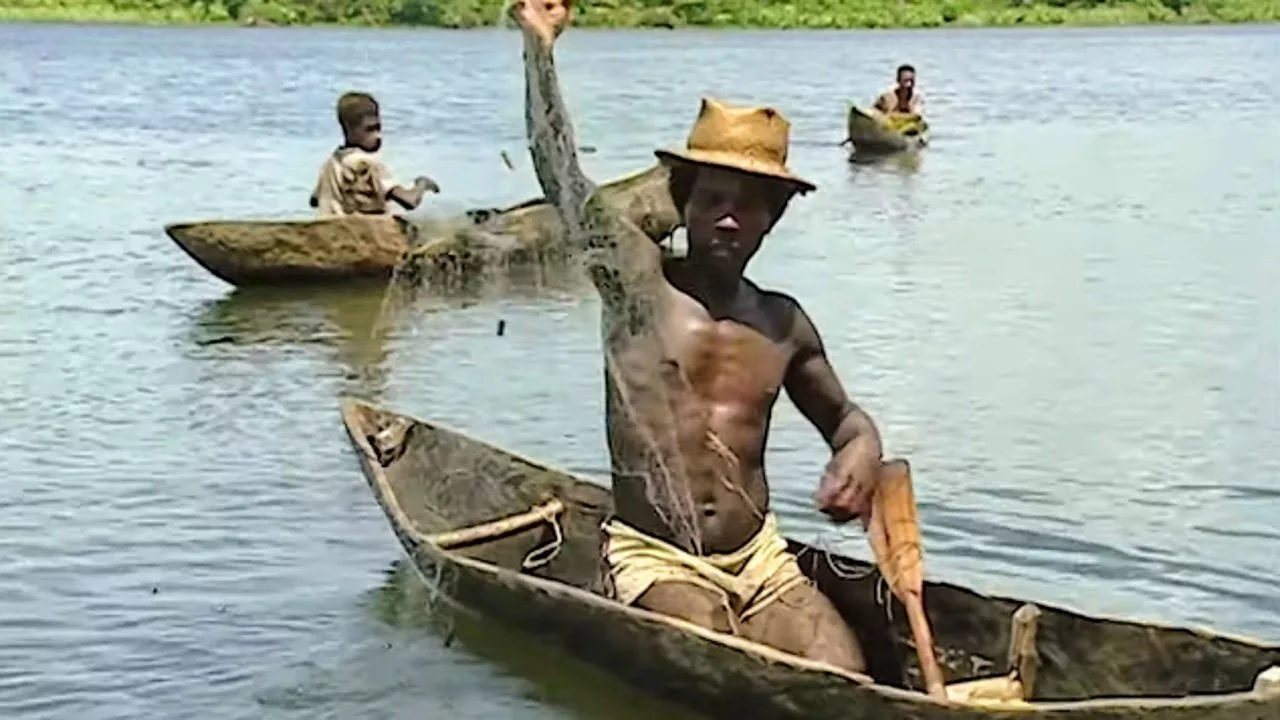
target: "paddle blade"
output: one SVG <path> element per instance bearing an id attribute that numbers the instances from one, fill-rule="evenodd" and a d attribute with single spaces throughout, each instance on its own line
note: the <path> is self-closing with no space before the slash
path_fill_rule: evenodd
<path id="1" fill-rule="evenodd" d="M 923 580 L 921 538 L 909 464 L 903 459 L 884 462 L 873 501 L 871 519 L 868 525 L 868 536 L 880 571 L 893 593 L 905 605 L 925 682 L 930 695 L 942 701 L 947 701 L 943 675 L 934 655 L 932 635 L 923 603 Z"/>

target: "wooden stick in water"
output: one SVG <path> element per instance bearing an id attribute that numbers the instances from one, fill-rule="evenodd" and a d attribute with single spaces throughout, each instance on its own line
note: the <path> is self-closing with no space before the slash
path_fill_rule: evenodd
<path id="1" fill-rule="evenodd" d="M 1041 611 L 1033 604 L 1023 604 L 1013 615 L 1008 655 L 1009 669 L 1021 682 L 1025 699 L 1030 699 L 1033 695 L 1039 661 L 1038 651 L 1036 647 L 1036 637 Z"/>
<path id="2" fill-rule="evenodd" d="M 558 499 L 554 498 L 543 504 L 536 506 L 528 511 L 485 523 L 429 536 L 428 541 L 444 550 L 460 549 L 512 536 L 546 522 L 551 521 L 564 511 L 564 504 Z"/>
<path id="3" fill-rule="evenodd" d="M 921 538 L 910 474 L 909 464 L 903 459 L 883 463 L 867 533 L 879 568 L 894 595 L 903 603 L 907 613 L 921 668 L 929 694 L 938 700 L 947 701 L 944 679 L 934 653 L 932 634 L 924 607 Z"/>

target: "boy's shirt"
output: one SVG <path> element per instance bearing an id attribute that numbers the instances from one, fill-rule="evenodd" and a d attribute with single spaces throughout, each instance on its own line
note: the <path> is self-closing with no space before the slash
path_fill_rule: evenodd
<path id="1" fill-rule="evenodd" d="M 316 212 L 320 216 L 394 213 L 400 210 L 399 206 L 387 198 L 388 193 L 396 184 L 387 168 L 378 155 L 356 147 L 342 147 L 334 151 L 322 165 L 314 192 L 317 202 Z"/>

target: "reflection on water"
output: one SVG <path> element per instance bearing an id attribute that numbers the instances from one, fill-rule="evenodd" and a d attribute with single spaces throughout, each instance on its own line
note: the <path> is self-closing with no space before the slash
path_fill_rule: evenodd
<path id="1" fill-rule="evenodd" d="M 521 266 L 494 269 L 442 287 L 391 282 L 355 282 L 330 286 L 312 285 L 236 288 L 223 297 L 203 303 L 189 330 L 192 348 L 205 348 L 225 344 L 236 346 L 298 346 L 315 345 L 333 350 L 333 358 L 345 372 L 344 393 L 376 401 L 384 396 L 392 344 L 401 328 L 413 328 L 421 315 L 460 310 L 500 300 L 508 304 L 584 297 L 591 289 L 578 265 L 567 264 L 551 267 Z"/>
<path id="2" fill-rule="evenodd" d="M 577 262 L 567 261 L 548 264 L 521 263 L 508 265 L 498 263 L 463 273 L 447 272 L 444 277 L 420 275 L 414 272 L 397 273 L 386 286 L 377 325 L 385 328 L 393 325 L 412 312 L 426 312 L 470 307 L 484 302 L 539 300 L 549 298 L 581 297 L 591 292 L 591 287 Z"/>
<path id="3" fill-rule="evenodd" d="M 849 155 L 849 164 L 852 172 L 879 171 L 907 175 L 913 174 L 919 171 L 923 165 L 926 151 L 906 152 L 881 155 L 854 153 Z"/>
<path id="4" fill-rule="evenodd" d="M 386 382 L 389 330 L 378 323 L 384 300 L 385 283 L 356 283 L 331 287 L 321 286 L 238 288 L 219 299 L 206 302 L 191 327 L 191 344 L 201 348 L 220 344 L 282 346 L 315 344 L 332 349 L 336 361 L 345 370 L 346 392 L 373 399 L 382 397 Z"/>
<path id="5" fill-rule="evenodd" d="M 380 621 L 397 628 L 428 632 L 446 643 L 458 642 L 462 647 L 488 662 L 530 682 L 529 694 L 540 701 L 562 707 L 583 720 L 698 720 L 699 716 L 646 695 L 606 673 L 579 661 L 518 630 L 460 611 L 451 610 L 443 603 L 436 600 L 433 592 L 406 560 L 396 560 L 388 570 L 385 582 L 371 593 L 370 609 Z"/>

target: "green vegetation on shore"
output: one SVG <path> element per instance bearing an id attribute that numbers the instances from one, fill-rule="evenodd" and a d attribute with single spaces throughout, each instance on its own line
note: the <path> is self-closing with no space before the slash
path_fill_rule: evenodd
<path id="1" fill-rule="evenodd" d="M 1227 23 L 1280 21 L 1280 0 L 790 0 L 763 2 L 752 0 L 580 0 L 579 25 L 603 27 L 679 27 L 690 26 L 788 28 L 860 28 L 1039 25 L 1112 25 L 1158 23 Z M 157 24 L 228 23 L 272 25 L 313 24 L 369 25 L 409 25 L 463 28 L 495 25 L 500 14 L 502 0 L 7 0 L 0 7 L 0 20 L 95 22 L 128 22 Z"/>

